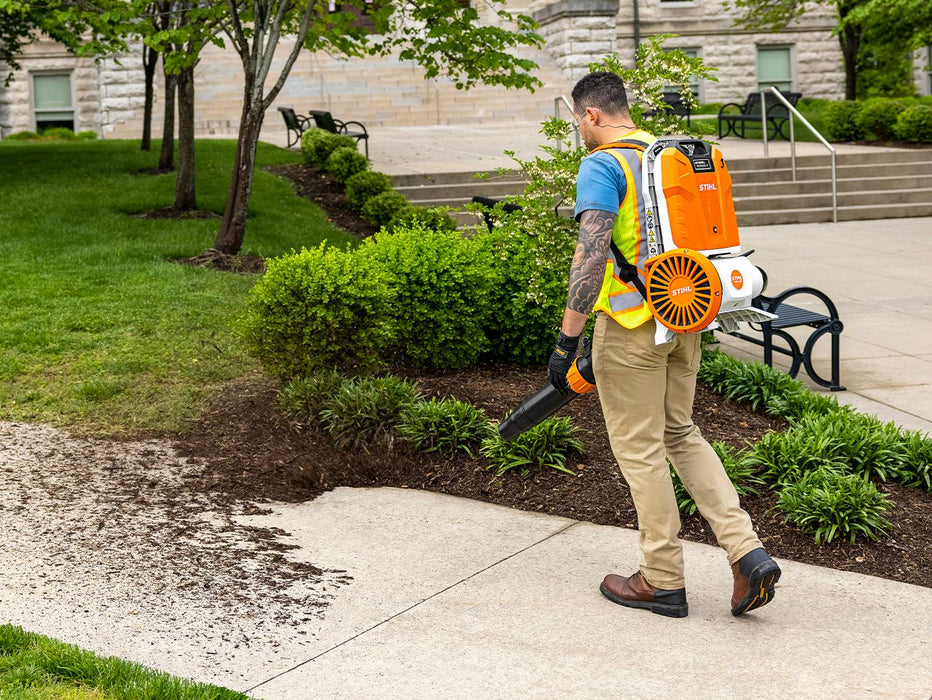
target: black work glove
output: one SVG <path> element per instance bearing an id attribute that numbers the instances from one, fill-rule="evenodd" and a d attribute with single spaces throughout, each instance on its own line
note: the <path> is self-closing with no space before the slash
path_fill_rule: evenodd
<path id="1" fill-rule="evenodd" d="M 560 332 L 555 348 L 548 361 L 548 372 L 551 385 L 562 394 L 567 394 L 570 390 L 567 378 L 567 374 L 576 358 L 579 342 L 579 336 L 567 336 Z"/>

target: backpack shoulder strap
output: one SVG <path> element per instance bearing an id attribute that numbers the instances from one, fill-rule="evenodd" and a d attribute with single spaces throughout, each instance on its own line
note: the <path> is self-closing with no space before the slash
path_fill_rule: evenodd
<path id="1" fill-rule="evenodd" d="M 596 147 L 592 152 L 620 148 L 627 148 L 643 152 L 650 146 L 645 142 L 634 139 L 623 139 L 618 141 L 613 142 Z"/>

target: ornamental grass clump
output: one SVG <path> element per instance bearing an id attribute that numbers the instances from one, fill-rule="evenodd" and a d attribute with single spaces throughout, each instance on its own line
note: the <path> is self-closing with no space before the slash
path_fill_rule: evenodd
<path id="1" fill-rule="evenodd" d="M 860 535 L 873 541 L 892 530 L 892 524 L 885 516 L 894 507 L 886 494 L 880 493 L 875 485 L 862 476 L 854 474 L 843 474 L 828 468 L 821 468 L 808 473 L 797 483 L 788 485 L 782 489 L 776 506 L 785 516 L 785 523 L 796 525 L 804 532 L 814 535 L 816 544 L 829 543 L 836 539 L 846 538 L 853 544 Z"/>
<path id="2" fill-rule="evenodd" d="M 404 409 L 397 431 L 398 437 L 409 443 L 418 452 L 437 452 L 451 454 L 459 450 L 473 457 L 473 450 L 494 432 L 494 427 L 482 409 L 466 402 L 451 398 L 434 399 L 412 403 Z"/>
<path id="3" fill-rule="evenodd" d="M 343 376 L 331 369 L 325 369 L 307 376 L 293 379 L 284 386 L 279 395 L 279 407 L 288 418 L 302 425 L 316 426 L 319 421 L 319 412 L 338 392 L 344 380 Z"/>
<path id="4" fill-rule="evenodd" d="M 500 477 L 510 470 L 517 469 L 521 476 L 527 476 L 532 469 L 552 469 L 571 475 L 576 474 L 565 466 L 568 456 L 575 453 L 583 454 L 583 445 L 576 435 L 576 429 L 569 417 L 561 417 L 547 419 L 533 428 L 509 441 L 503 440 L 497 431 L 483 441 L 481 452 L 491 461 L 487 468 L 495 470 Z"/>
<path id="5" fill-rule="evenodd" d="M 392 446 L 396 428 L 401 422 L 404 411 L 422 398 L 413 383 L 393 376 L 372 378 L 347 379 L 319 412 L 322 426 L 337 447 L 361 448 L 367 451 L 371 445 Z"/>
<path id="6" fill-rule="evenodd" d="M 747 450 L 737 450 L 722 441 L 715 441 L 711 446 L 721 461 L 726 473 L 733 484 L 739 496 L 757 496 L 761 492 L 756 488 L 765 484 L 764 480 L 756 474 L 756 468 L 749 459 L 749 454 Z M 675 494 L 679 510 L 687 515 L 691 515 L 697 512 L 697 505 L 675 470 L 670 464 Z"/>

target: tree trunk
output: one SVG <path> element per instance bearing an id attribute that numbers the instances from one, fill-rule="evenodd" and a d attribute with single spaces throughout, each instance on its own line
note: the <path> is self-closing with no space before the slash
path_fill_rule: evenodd
<path id="1" fill-rule="evenodd" d="M 857 61 L 860 48 L 862 30 L 860 26 L 852 23 L 843 23 L 851 8 L 847 2 L 839 5 L 839 15 L 843 25 L 839 34 L 839 39 L 844 61 L 845 73 L 845 100 L 857 100 Z"/>
<path id="2" fill-rule="evenodd" d="M 163 134 L 158 169 L 162 171 L 169 171 L 174 169 L 174 162 L 175 100 L 177 81 L 176 76 L 166 73 L 164 74 L 165 84 L 165 102 L 163 128 Z"/>
<path id="3" fill-rule="evenodd" d="M 240 250 L 244 239 L 257 149 L 261 127 L 264 119 L 264 110 L 260 99 L 258 104 L 251 104 L 248 91 L 241 118 L 232 180 L 222 223 L 213 247 L 216 251 L 228 255 L 236 255 Z"/>
<path id="4" fill-rule="evenodd" d="M 151 151 L 151 127 L 154 97 L 154 80 L 155 70 L 157 65 L 158 55 L 154 50 L 144 45 L 143 48 L 143 63 L 145 78 L 145 96 L 141 150 L 146 151 Z"/>
<path id="5" fill-rule="evenodd" d="M 194 127 L 194 67 L 182 68 L 178 76 L 178 115 L 179 119 L 178 140 L 178 167 L 176 179 L 175 200 L 175 208 L 179 210 L 193 210 L 197 208 L 195 193 Z"/>

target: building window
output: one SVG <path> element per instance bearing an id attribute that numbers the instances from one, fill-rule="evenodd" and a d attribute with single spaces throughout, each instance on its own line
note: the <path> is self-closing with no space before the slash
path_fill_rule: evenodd
<path id="1" fill-rule="evenodd" d="M 792 47 L 758 47 L 758 90 L 764 90 L 773 85 L 783 92 L 793 91 Z"/>
<path id="2" fill-rule="evenodd" d="M 46 129 L 56 127 L 63 127 L 74 130 L 75 127 L 71 73 L 45 73 L 32 75 L 33 99 L 33 107 L 36 126 L 36 130 L 40 132 Z"/>

